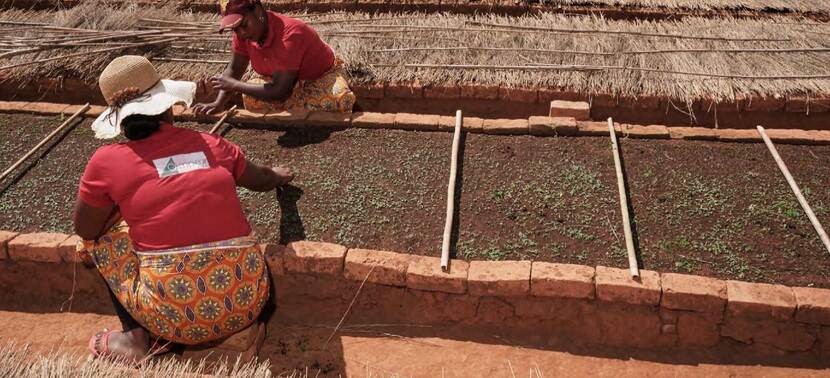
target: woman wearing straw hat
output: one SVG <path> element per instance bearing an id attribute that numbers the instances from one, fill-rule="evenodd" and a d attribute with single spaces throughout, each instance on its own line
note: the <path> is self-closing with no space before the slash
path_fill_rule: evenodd
<path id="1" fill-rule="evenodd" d="M 219 24 L 219 31 L 232 28 L 232 59 L 224 73 L 208 79 L 209 85 L 220 92 L 214 102 L 194 106 L 194 112 L 198 114 L 211 113 L 222 110 L 229 99 L 231 93 L 241 93 L 246 110 L 263 113 L 298 108 L 338 112 L 351 112 L 355 97 L 348 85 L 342 63 L 335 55 L 333 51 L 312 28 L 300 20 L 265 10 L 259 0 L 220 0 L 220 11 L 223 16 Z M 249 64 L 260 77 L 246 82 L 240 81 Z"/>
<path id="2" fill-rule="evenodd" d="M 171 109 L 174 104 L 191 105 L 196 87 L 195 83 L 161 79 L 151 63 L 142 56 L 122 56 L 112 61 L 101 74 L 98 85 L 110 107 L 91 124 L 97 138 L 112 138 L 124 131 L 127 141 L 103 146 L 90 158 L 80 182 L 74 220 L 76 233 L 84 239 L 78 249 L 81 260 L 95 266 L 106 281 L 122 326 L 122 331 L 103 330 L 90 338 L 89 347 L 94 356 L 116 356 L 138 360 L 149 354 L 151 345 L 185 344 L 193 345 L 224 338 L 256 323 L 260 345 L 265 333 L 261 323 L 273 310 L 273 299 L 269 300 L 269 277 L 261 248 L 251 234 L 251 228 L 242 210 L 236 191 L 237 185 L 256 191 L 268 191 L 290 182 L 294 175 L 285 168 L 264 168 L 246 159 L 238 146 L 218 136 L 173 126 Z"/>

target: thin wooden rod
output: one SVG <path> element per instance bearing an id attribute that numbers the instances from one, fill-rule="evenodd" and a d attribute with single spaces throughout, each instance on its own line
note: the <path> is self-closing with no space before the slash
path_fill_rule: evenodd
<path id="1" fill-rule="evenodd" d="M 467 24 L 505 29 L 510 30 L 537 31 L 537 32 L 575 34 L 601 34 L 624 35 L 647 37 L 674 38 L 679 39 L 704 40 L 713 41 L 728 41 L 755 42 L 788 41 L 791 39 L 769 38 L 739 38 L 717 37 L 697 36 L 678 34 L 656 33 L 652 33 L 632 31 L 610 30 L 588 29 L 547 28 L 488 23 L 472 21 L 466 21 Z"/>
<path id="2" fill-rule="evenodd" d="M 830 74 L 781 76 L 775 75 L 763 76 L 741 75 L 714 74 L 698 72 L 676 71 L 637 67 L 613 66 L 573 65 L 559 65 L 547 64 L 525 65 L 492 65 L 442 64 L 403 64 L 402 67 L 407 68 L 463 69 L 519 70 L 540 71 L 550 70 L 557 71 L 591 71 L 614 70 L 624 70 L 639 71 L 668 74 L 731 79 L 762 80 L 807 80 L 826 79 L 830 78 Z M 373 64 L 369 64 L 380 67 L 401 67 L 401 65 L 383 64 Z"/>
<path id="3" fill-rule="evenodd" d="M 621 212 L 623 220 L 624 233 L 629 263 L 630 274 L 634 278 L 639 277 L 639 269 L 637 261 L 630 221 L 629 209 L 624 179 L 616 134 L 612 118 L 608 117 L 608 121 L 609 133 L 612 144 L 612 150 L 615 166 L 619 193 Z"/>
<path id="4" fill-rule="evenodd" d="M 176 58 L 158 57 L 154 57 L 150 59 L 155 61 L 176 62 L 194 63 L 211 64 L 215 64 L 219 65 L 220 64 L 225 65 L 229 63 L 229 61 L 213 60 L 194 59 L 184 58 Z"/>
<path id="5" fill-rule="evenodd" d="M 830 48 L 807 48 L 761 49 L 679 49 L 647 50 L 636 50 L 612 52 L 598 52 L 569 50 L 547 49 L 519 48 L 478 47 L 457 46 L 453 47 L 419 47 L 399 48 L 379 49 L 367 50 L 371 53 L 407 52 L 418 51 L 486 51 L 509 52 L 532 52 L 565 54 L 599 56 L 632 55 L 649 55 L 683 53 L 825 53 L 830 52 Z"/>
<path id="6" fill-rule="evenodd" d="M 807 215 L 818 235 L 828 252 L 830 252 L 830 239 L 811 208 L 794 179 L 783 160 L 778 153 L 776 148 L 766 133 L 764 128 L 758 124 L 757 129 L 765 143 L 772 156 L 796 197 L 802 208 Z"/>
<path id="7" fill-rule="evenodd" d="M 170 42 L 178 40 L 178 38 L 169 38 L 155 41 L 140 43 L 128 46 L 124 46 L 109 48 L 95 50 L 64 55 L 48 58 L 31 61 L 15 64 L 4 66 L 0 66 L 0 71 L 18 67 L 42 63 L 69 58 L 94 54 L 105 52 L 121 50 L 125 49 Z"/>
<path id="8" fill-rule="evenodd" d="M 8 175 L 17 168 L 40 148 L 44 145 L 53 137 L 71 123 L 75 118 L 88 111 L 91 107 L 89 103 L 86 103 L 82 108 L 77 111 L 43 139 L 36 146 L 31 149 L 22 157 L 10 167 L 1 174 L 0 175 L 0 180 L 4 179 Z"/>
<path id="9" fill-rule="evenodd" d="M 237 107 L 237 105 L 233 105 L 230 109 L 228 109 L 225 113 L 215 124 L 211 129 L 209 132 L 210 134 L 214 134 L 230 115 L 236 111 Z"/>
<path id="10" fill-rule="evenodd" d="M 450 246 L 450 242 L 452 229 L 455 199 L 455 193 L 458 159 L 458 154 L 463 118 L 461 110 L 457 110 L 455 126 L 452 146 L 450 174 L 447 192 L 447 205 L 445 225 L 442 243 L 442 250 L 440 263 L 442 271 L 448 272 Z"/>

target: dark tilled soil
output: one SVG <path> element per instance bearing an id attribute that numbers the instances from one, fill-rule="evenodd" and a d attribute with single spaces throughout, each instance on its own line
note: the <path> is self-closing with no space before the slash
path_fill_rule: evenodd
<path id="1" fill-rule="evenodd" d="M 784 283 L 802 286 L 830 286 L 830 278 L 826 269 L 830 255 L 821 242 L 764 144 L 733 144 L 702 142 L 623 140 L 622 145 L 642 258 L 647 268 L 662 271 L 676 271 L 743 280 Z M 780 145 L 778 148 L 819 219 L 826 226 L 830 221 L 830 164 L 830 147 Z"/>
<path id="2" fill-rule="evenodd" d="M 830 259 L 763 144 L 732 144 L 701 142 L 621 140 L 643 268 L 699 274 L 724 278 L 830 288 L 826 268 Z M 239 192 L 250 220 L 262 239 L 273 242 L 306 239 L 340 243 L 350 246 L 439 256 L 445 213 L 451 134 L 359 129 L 338 132 L 302 131 L 281 132 L 231 128 L 226 137 L 241 145 L 251 159 L 267 165 L 287 165 L 298 173 L 294 184 L 279 202 L 275 193 Z M 466 135 L 458 213 L 457 256 L 466 259 L 524 259 L 627 267 L 612 156 L 607 138 L 548 138 Z M 0 229 L 71 232 L 71 213 L 79 179 L 87 159 L 102 142 L 93 139 L 87 120 L 14 182 L 20 171 L 0 183 Z M 823 224 L 830 225 L 830 147 L 784 146 L 778 148 Z M 60 118 L 0 115 L 0 167 L 8 166 L 60 122 Z M 184 126 L 208 129 L 208 125 L 188 124 Z"/>

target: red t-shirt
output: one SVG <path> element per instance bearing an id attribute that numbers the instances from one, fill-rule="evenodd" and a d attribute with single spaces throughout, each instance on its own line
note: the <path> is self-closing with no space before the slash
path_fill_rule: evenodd
<path id="1" fill-rule="evenodd" d="M 298 70 L 298 80 L 316 80 L 330 70 L 335 60 L 334 52 L 319 36 L 316 31 L 300 20 L 285 16 L 268 10 L 268 34 L 262 45 L 255 41 L 243 40 L 234 33 L 232 39 L 232 49 L 234 53 L 249 57 L 253 69 L 260 75 L 271 77 L 276 71 Z"/>
<path id="2" fill-rule="evenodd" d="M 129 232 L 135 248 L 140 251 L 151 251 L 229 239 L 250 234 L 251 228 L 242 210 L 236 191 L 236 181 L 246 168 L 245 156 L 238 146 L 218 136 L 182 128 L 163 123 L 158 131 L 145 139 L 103 146 L 96 151 L 88 163 L 79 186 L 79 198 L 88 205 L 95 207 L 119 206 L 121 215 L 130 227 Z"/>

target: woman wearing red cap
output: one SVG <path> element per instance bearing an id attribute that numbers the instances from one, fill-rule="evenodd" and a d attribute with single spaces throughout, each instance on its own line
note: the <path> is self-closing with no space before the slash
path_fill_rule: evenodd
<path id="1" fill-rule="evenodd" d="M 194 113 L 203 114 L 221 111 L 229 99 L 231 93 L 241 93 L 246 110 L 258 112 L 280 111 L 295 108 L 329 111 L 350 112 L 355 101 L 355 96 L 349 88 L 341 62 L 330 48 L 312 28 L 300 20 L 265 10 L 259 0 L 220 0 L 220 10 L 222 17 L 218 30 L 233 29 L 231 62 L 222 74 L 208 79 L 209 85 L 220 92 L 213 103 L 198 104 L 194 106 Z M 249 64 L 261 77 L 244 83 L 240 80 Z"/>

